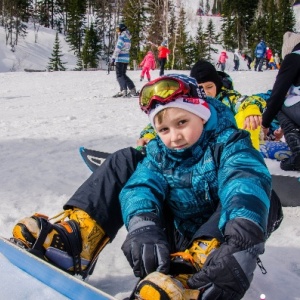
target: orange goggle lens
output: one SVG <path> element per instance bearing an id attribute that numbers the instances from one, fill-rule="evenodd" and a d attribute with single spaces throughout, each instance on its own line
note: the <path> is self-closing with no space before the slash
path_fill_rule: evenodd
<path id="1" fill-rule="evenodd" d="M 139 102 L 141 108 L 144 112 L 149 113 L 151 107 L 154 102 L 167 103 L 172 101 L 179 96 L 188 94 L 190 90 L 189 86 L 182 81 L 176 80 L 178 79 L 165 77 L 163 78 L 159 78 L 153 81 L 146 84 L 142 89 L 140 93 Z"/>

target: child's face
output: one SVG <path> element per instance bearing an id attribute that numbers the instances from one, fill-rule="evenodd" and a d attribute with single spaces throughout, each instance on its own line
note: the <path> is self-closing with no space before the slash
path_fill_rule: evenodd
<path id="1" fill-rule="evenodd" d="M 216 97 L 217 93 L 217 88 L 214 82 L 213 82 L 207 81 L 209 82 L 205 82 L 197 85 L 204 87 L 203 88 L 207 96 L 214 97 Z"/>
<path id="2" fill-rule="evenodd" d="M 192 113 L 180 108 L 175 108 L 171 107 L 164 110 L 164 115 L 160 124 L 158 120 L 157 114 L 154 119 L 155 128 L 159 136 L 167 148 L 172 149 L 178 150 L 187 148 L 191 146 L 196 142 L 197 142 L 203 132 L 203 128 L 205 121 L 198 116 Z"/>

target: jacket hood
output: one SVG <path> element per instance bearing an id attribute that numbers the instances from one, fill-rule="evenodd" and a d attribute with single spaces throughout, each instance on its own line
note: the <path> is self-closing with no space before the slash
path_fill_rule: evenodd
<path id="1" fill-rule="evenodd" d="M 294 47 L 299 43 L 300 43 L 300 34 L 298 33 L 294 33 L 289 31 L 285 33 L 283 37 L 282 55 L 283 60 L 285 56 L 293 51 Z"/>
<path id="2" fill-rule="evenodd" d="M 129 40 L 130 38 L 131 40 L 131 36 L 132 37 L 130 33 L 127 29 L 123 31 L 123 33 L 122 31 L 120 35 L 123 36 L 127 36 Z"/>

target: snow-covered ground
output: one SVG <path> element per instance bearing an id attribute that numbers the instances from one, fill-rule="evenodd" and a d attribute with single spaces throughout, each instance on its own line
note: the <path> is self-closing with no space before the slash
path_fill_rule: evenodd
<path id="1" fill-rule="evenodd" d="M 4 29 L 0 28 L 0 160 L 0 197 L 1 201 L 0 220 L 1 236 L 10 237 L 12 228 L 18 220 L 35 212 L 40 212 L 51 216 L 61 211 L 64 203 L 90 174 L 89 170 L 84 164 L 78 153 L 78 147 L 83 146 L 89 148 L 112 152 L 123 147 L 134 146 L 140 131 L 147 122 L 147 117 L 139 110 L 136 99 L 116 99 L 111 97 L 118 89 L 114 71 L 107 75 L 105 71 L 83 72 L 70 71 L 50 73 L 46 72 L 40 73 L 8 72 L 13 69 L 21 71 L 25 68 L 45 69 L 52 51 L 55 33 L 47 29 L 40 29 L 37 45 L 31 31 L 25 41 L 20 40 L 16 52 L 11 52 L 9 47 L 5 46 Z M 257 300 L 262 292 L 266 295 L 266 299 L 279 300 L 285 299 L 300 300 L 299 282 L 300 278 L 300 207 L 284 207 L 285 218 L 281 226 L 268 240 L 265 253 L 261 258 L 268 273 L 264 276 L 257 268 L 251 287 L 245 296 L 244 300 Z M 112 243 L 107 246 L 101 254 L 93 275 L 88 279 L 88 283 L 120 299 L 128 295 L 136 281 L 128 264 L 120 248 L 127 232 L 123 228 Z M 12 265 L 0 253 L 0 299 L 65 299 L 60 295 Z M 260 73 L 245 71 L 233 72 L 229 61 L 227 71 L 232 76 L 236 89 L 244 94 L 262 92 L 272 88 L 277 71 L 268 71 Z M 61 35 L 61 41 L 65 54 L 63 58 L 69 70 L 76 66 L 76 59 L 69 50 Z M 140 71 L 127 72 L 139 89 L 143 85 L 139 81 Z M 152 78 L 158 77 L 158 69 L 152 72 Z M 178 72 L 188 74 L 188 71 Z"/>
<path id="2" fill-rule="evenodd" d="M 1 235 L 9 237 L 13 226 L 19 219 L 37 212 L 53 215 L 62 210 L 62 205 L 91 173 L 82 161 L 78 153 L 79 146 L 111 152 L 123 147 L 134 146 L 139 132 L 147 122 L 147 117 L 139 109 L 136 99 L 117 99 L 110 97 L 118 89 L 114 71 L 108 76 L 105 71 L 85 72 L 71 72 L 49 73 L 0 73 L 0 105 L 1 109 L 0 130 L 0 159 L 1 163 L 0 190 L 1 207 L 0 214 Z M 261 258 L 268 273 L 264 276 L 257 268 L 253 284 L 244 299 L 248 300 L 259 299 L 260 293 L 265 293 L 268 299 L 299 299 L 300 259 L 300 227 L 299 223 L 300 207 L 284 208 L 285 218 L 279 230 L 273 234 L 267 244 L 266 251 Z M 120 248 L 127 232 L 123 228 L 114 242 L 108 245 L 101 255 L 93 275 L 89 278 L 89 283 L 120 299 L 127 295 L 136 280 Z M 0 298 L 21 299 L 39 299 L 42 295 L 44 299 L 59 299 L 52 291 L 29 279 L 7 263 L 4 257 L 0 256 Z M 272 87 L 277 71 L 255 72 L 241 71 L 230 73 L 234 80 L 236 89 L 246 94 L 253 92 L 265 91 Z M 128 71 L 129 75 L 140 89 L 139 71 Z M 158 76 L 158 69 L 152 72 L 153 79 Z"/>

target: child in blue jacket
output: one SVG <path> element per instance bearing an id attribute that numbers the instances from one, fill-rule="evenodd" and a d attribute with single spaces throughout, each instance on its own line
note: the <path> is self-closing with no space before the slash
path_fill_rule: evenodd
<path id="1" fill-rule="evenodd" d="M 183 285 L 189 289 L 202 293 L 200 299 L 241 299 L 248 288 L 252 279 L 258 255 L 264 252 L 264 245 L 271 187 L 271 178 L 260 154 L 252 146 L 248 132 L 239 130 L 229 109 L 214 98 L 206 98 L 202 95 L 191 95 L 189 85 L 179 79 L 170 76 L 160 78 L 144 86 L 139 97 L 142 110 L 148 114 L 150 121 L 158 136 L 148 143 L 146 156 L 137 168 L 121 192 L 120 199 L 123 221 L 128 230 L 128 234 L 122 248 L 136 276 L 142 277 L 149 274 L 138 286 L 137 291 L 141 299 L 160 299 L 155 294 L 167 294 L 170 299 L 174 299 L 174 293 L 192 292 L 178 289 L 176 284 L 172 284 L 172 278 L 164 274 L 169 274 L 171 262 L 170 253 L 188 248 L 195 261 L 194 249 L 215 238 L 221 244 L 212 251 L 203 265 L 196 263 L 196 270 Z M 209 223 L 217 216 L 217 227 L 214 222 Z"/>
<path id="2" fill-rule="evenodd" d="M 140 94 L 141 109 L 146 112 L 158 136 L 148 143 L 146 156 L 136 153 L 132 148 L 120 151 L 109 157 L 77 191 L 66 204 L 62 216 L 51 222 L 46 216 L 36 214 L 19 221 L 13 229 L 13 237 L 36 254 L 70 273 L 85 276 L 91 273 L 90 265 L 108 242 L 112 241 L 124 223 L 129 232 L 122 248 L 136 276 L 143 278 L 136 291 L 140 298 L 153 300 L 160 299 L 180 299 L 184 295 L 185 299 L 241 299 L 249 287 L 259 254 L 263 253 L 265 240 L 269 234 L 267 227 L 270 203 L 271 177 L 259 152 L 252 147 L 249 133 L 238 129 L 231 111 L 219 101 L 212 98 L 205 99 L 193 78 L 179 75 L 161 77 L 146 84 Z M 126 167 L 120 163 L 126 154 L 128 163 Z M 117 196 L 122 186 L 120 201 Z"/>

